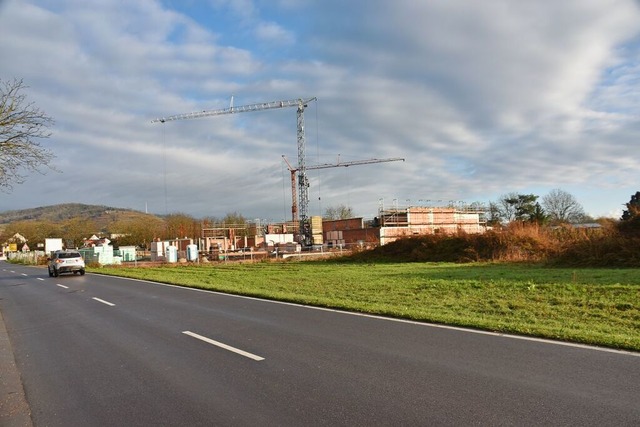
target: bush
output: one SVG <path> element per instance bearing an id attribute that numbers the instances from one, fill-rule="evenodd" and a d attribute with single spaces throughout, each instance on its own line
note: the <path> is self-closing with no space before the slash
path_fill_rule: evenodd
<path id="1" fill-rule="evenodd" d="M 550 264 L 574 266 L 640 267 L 640 235 L 620 232 L 616 224 L 610 224 L 598 229 L 577 229 L 570 226 L 548 227 L 527 223 L 514 223 L 502 230 L 491 231 L 481 234 L 472 234 L 460 233 L 453 235 L 438 234 L 405 238 L 374 249 L 353 254 L 349 259 L 358 261 L 407 262 L 514 262 L 545 262 Z"/>

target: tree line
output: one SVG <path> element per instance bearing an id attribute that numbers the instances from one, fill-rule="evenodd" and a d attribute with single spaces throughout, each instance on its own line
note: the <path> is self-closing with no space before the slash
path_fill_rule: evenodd
<path id="1" fill-rule="evenodd" d="M 81 247 L 86 239 L 93 235 L 109 238 L 115 246 L 135 246 L 149 249 L 152 242 L 158 239 L 165 240 L 188 237 L 197 238 L 201 236 L 203 228 L 210 228 L 230 226 L 243 226 L 247 224 L 247 220 L 239 213 L 233 211 L 222 218 L 210 217 L 199 219 L 187 214 L 181 213 L 172 214 L 162 217 L 144 214 L 113 219 L 105 224 L 99 225 L 96 220 L 77 217 L 59 221 L 43 220 L 30 220 L 16 221 L 6 225 L 0 234 L 0 242 L 10 242 L 17 233 L 24 237 L 31 249 L 38 249 L 32 245 L 44 242 L 46 238 L 58 238 L 62 237 L 65 247 L 72 248 Z"/>
<path id="2" fill-rule="evenodd" d="M 539 196 L 531 194 L 508 193 L 500 197 L 498 201 L 490 203 L 487 213 L 487 222 L 492 225 L 507 224 L 516 221 L 534 223 L 541 225 L 547 224 L 556 225 L 570 223 L 580 223 L 591 222 L 595 220 L 587 215 L 582 206 L 572 194 L 560 189 L 553 189 L 539 201 Z"/>

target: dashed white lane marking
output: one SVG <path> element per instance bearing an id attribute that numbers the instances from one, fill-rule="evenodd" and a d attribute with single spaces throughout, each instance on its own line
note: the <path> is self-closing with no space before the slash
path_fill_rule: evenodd
<path id="1" fill-rule="evenodd" d="M 27 277 L 25 276 L 29 276 L 27 274 L 23 273 L 21 273 L 21 275 Z"/>
<path id="2" fill-rule="evenodd" d="M 46 279 L 41 278 L 37 278 L 37 280 L 43 281 Z"/>
<path id="3" fill-rule="evenodd" d="M 65 289 L 68 289 L 68 287 L 64 285 L 60 284 L 56 284 L 57 286 Z"/>
<path id="4" fill-rule="evenodd" d="M 242 350 L 236 348 L 217 341 L 211 339 L 189 331 L 183 331 L 183 334 L 185 334 L 200 340 L 216 346 L 227 350 L 246 357 L 256 361 L 260 361 L 264 360 L 264 358 Z"/>
<path id="5" fill-rule="evenodd" d="M 96 297 L 93 297 L 92 299 L 107 305 L 110 306 L 114 306 L 116 305 L 112 303 L 101 299 Z"/>

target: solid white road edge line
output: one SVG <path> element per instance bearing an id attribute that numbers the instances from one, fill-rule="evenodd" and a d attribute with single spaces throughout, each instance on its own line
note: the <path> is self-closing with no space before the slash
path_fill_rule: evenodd
<path id="1" fill-rule="evenodd" d="M 248 296 L 232 294 L 223 292 L 168 284 L 149 280 L 131 278 L 107 275 L 107 277 L 125 280 L 135 281 L 168 287 L 177 288 L 188 291 L 216 294 L 228 297 L 260 301 L 269 303 L 293 306 L 322 311 L 333 312 L 345 315 L 356 316 L 415 325 L 419 326 L 437 328 L 457 331 L 461 332 L 534 342 L 552 345 L 562 346 L 594 351 L 618 354 L 627 356 L 640 357 L 640 352 L 636 352 L 569 342 L 526 336 L 522 336 L 482 330 L 417 321 L 406 319 L 386 317 L 378 315 L 345 311 L 330 308 L 313 306 L 282 301 L 271 300 Z"/>
<path id="2" fill-rule="evenodd" d="M 115 304 L 109 302 L 96 297 L 93 297 L 92 299 L 107 305 L 110 306 L 115 306 Z"/>
<path id="3" fill-rule="evenodd" d="M 56 284 L 57 286 L 65 289 L 68 289 L 68 287 L 64 285 L 60 284 Z"/>
<path id="4" fill-rule="evenodd" d="M 261 361 L 265 358 L 244 351 L 225 344 L 211 339 L 189 331 L 183 331 L 182 333 L 184 334 L 216 346 L 257 361 Z"/>

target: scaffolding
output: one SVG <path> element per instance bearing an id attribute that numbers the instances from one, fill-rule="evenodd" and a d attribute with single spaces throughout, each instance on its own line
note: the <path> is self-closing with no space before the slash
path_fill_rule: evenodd
<path id="1" fill-rule="evenodd" d="M 386 208 L 380 203 L 378 214 L 378 224 L 382 227 L 400 227 L 448 225 L 448 226 L 470 224 L 486 224 L 486 208 L 471 205 L 459 205 L 450 204 L 444 207 L 410 206 L 401 206 L 395 205 L 390 208 Z"/>

